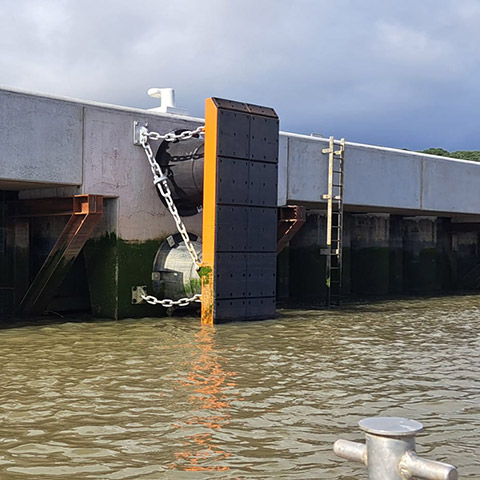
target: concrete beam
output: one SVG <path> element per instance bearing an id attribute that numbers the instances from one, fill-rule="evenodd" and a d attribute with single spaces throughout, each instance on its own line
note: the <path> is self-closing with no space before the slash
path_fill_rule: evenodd
<path id="1" fill-rule="evenodd" d="M 432 214 L 450 216 L 462 214 L 469 215 L 480 215 L 480 190 L 477 185 L 480 175 L 480 163 L 453 159 L 389 148 L 357 144 L 347 142 L 345 154 L 344 205 L 348 211 L 377 211 L 418 214 Z M 292 204 L 305 204 L 317 207 L 325 203 L 321 196 L 327 191 L 327 175 L 328 157 L 321 151 L 328 146 L 328 139 L 286 133 L 282 133 L 280 145 L 279 205 Z"/>
<path id="2" fill-rule="evenodd" d="M 82 181 L 82 141 L 83 109 L 82 105 L 6 90 L 0 90 L 0 188 L 12 188 L 15 184 L 21 188 L 24 181 L 28 187 L 32 184 L 39 186 L 46 185 L 80 185 Z"/>

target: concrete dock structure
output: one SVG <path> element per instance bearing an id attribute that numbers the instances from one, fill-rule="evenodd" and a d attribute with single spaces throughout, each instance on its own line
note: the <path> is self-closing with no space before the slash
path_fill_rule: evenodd
<path id="1" fill-rule="evenodd" d="M 192 130 L 204 124 L 203 119 L 42 95 L 5 88 L 0 93 L 0 315 L 12 315 L 68 220 L 68 215 L 41 215 L 36 212 L 21 216 L 12 213 L 19 201 L 66 198 L 78 195 L 102 196 L 103 216 L 48 306 L 48 310 L 85 309 L 100 317 L 159 316 L 164 314 L 163 308 L 146 304 L 132 305 L 131 286 L 146 285 L 149 292 L 152 288 L 152 265 L 160 243 L 176 232 L 174 221 L 158 197 L 144 150 L 133 143 L 133 123 L 148 124 L 149 130 L 164 133 L 182 129 Z M 480 288 L 480 164 L 399 150 L 346 142 L 345 146 L 343 268 L 344 293 L 379 295 L 401 293 L 427 294 L 457 289 Z M 325 289 L 324 258 L 320 252 L 325 240 L 325 193 L 327 189 L 327 157 L 323 152 L 329 140 L 310 136 L 280 133 L 278 164 L 278 206 L 303 204 L 307 209 L 307 222 L 278 258 L 277 298 L 321 299 Z M 201 213 L 183 218 L 189 233 L 202 237 L 202 217 Z"/>

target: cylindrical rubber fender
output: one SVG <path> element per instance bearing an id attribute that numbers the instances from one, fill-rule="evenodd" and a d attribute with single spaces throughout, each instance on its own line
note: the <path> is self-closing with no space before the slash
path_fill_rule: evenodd
<path id="1" fill-rule="evenodd" d="M 167 176 L 168 185 L 172 193 L 172 198 L 181 216 L 191 216 L 196 214 L 201 211 L 203 200 L 203 179 L 204 157 L 204 140 L 198 135 L 186 140 L 177 140 L 170 142 L 164 141 L 160 144 L 156 154 L 156 160 Z M 173 133 L 179 134 L 186 130 L 177 130 Z M 165 201 L 159 193 L 162 202 L 166 205 Z"/>
<path id="2" fill-rule="evenodd" d="M 157 252 L 153 263 L 152 276 L 152 286 L 155 294 L 163 298 L 167 298 L 175 300 L 185 297 L 190 297 L 201 292 L 200 278 L 186 246 L 180 234 L 177 233 L 168 237 L 160 246 Z M 201 260 L 201 239 L 194 234 L 188 233 L 189 237 L 196 252 Z"/>

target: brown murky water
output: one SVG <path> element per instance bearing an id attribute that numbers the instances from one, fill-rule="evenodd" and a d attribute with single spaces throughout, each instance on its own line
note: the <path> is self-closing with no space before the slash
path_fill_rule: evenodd
<path id="1" fill-rule="evenodd" d="M 151 319 L 99 322 L 77 322 L 0 330 L 0 479 L 228 479 L 367 479 L 363 466 L 337 459 L 332 452 L 332 443 L 338 438 L 363 441 L 356 422 L 365 417 L 379 415 L 405 416 L 421 421 L 427 430 L 417 438 L 418 452 L 432 459 L 447 461 L 459 466 L 461 479 L 480 478 L 480 295 L 437 299 L 392 301 L 370 305 L 358 305 L 339 311 L 283 310 L 277 320 L 246 324 L 232 324 L 202 328 L 197 319 Z"/>

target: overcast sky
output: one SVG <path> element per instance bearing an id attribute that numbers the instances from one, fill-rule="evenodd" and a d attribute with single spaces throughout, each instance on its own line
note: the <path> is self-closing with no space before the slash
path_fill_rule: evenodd
<path id="1" fill-rule="evenodd" d="M 480 96 L 480 0 L 123 0 L 0 0 L 0 85 L 123 105 L 145 108 L 156 106 L 157 101 L 146 96 L 148 87 L 175 87 L 178 107 L 186 108 L 194 116 L 203 116 L 205 98 L 215 96 L 273 106 L 280 117 L 282 130 L 309 134 L 313 132 L 344 137 L 350 141 L 414 149 L 438 146 L 451 150 L 480 149 L 480 121 L 478 117 Z"/>

